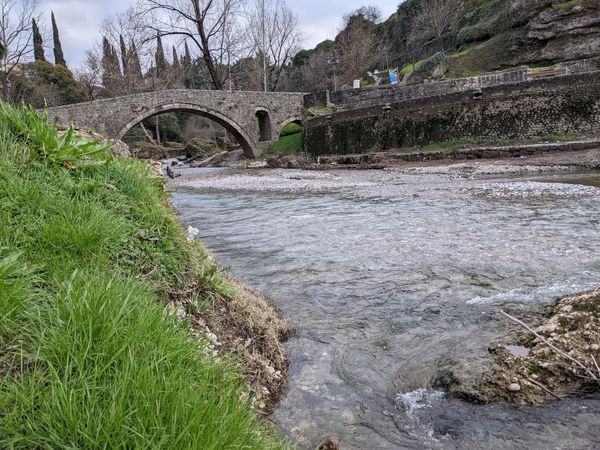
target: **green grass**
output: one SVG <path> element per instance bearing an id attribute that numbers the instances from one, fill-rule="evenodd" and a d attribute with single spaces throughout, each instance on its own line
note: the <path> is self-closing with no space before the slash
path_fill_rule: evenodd
<path id="1" fill-rule="evenodd" d="M 578 6 L 590 8 L 600 6 L 600 0 L 570 0 L 553 5 L 553 9 L 557 12 L 565 12 L 570 10 Z"/>
<path id="2" fill-rule="evenodd" d="M 193 337 L 187 326 L 165 312 L 166 291 L 182 285 L 190 277 L 196 277 L 209 294 L 217 289 L 226 294 L 227 286 L 207 261 L 199 262 L 202 269 L 196 273 L 198 249 L 187 241 L 173 212 L 168 208 L 162 184 L 143 163 L 128 159 L 113 159 L 99 166 L 85 164 L 68 170 L 32 153 L 30 140 L 1 121 L 0 132 L 0 448 L 120 448 L 211 449 L 234 448 L 263 449 L 283 447 L 277 436 L 260 423 L 247 402 L 243 402 L 244 384 L 230 363 L 210 355 L 204 342 Z"/>
<path id="3" fill-rule="evenodd" d="M 427 62 L 428 58 L 425 59 L 421 60 L 420 60 L 410 64 L 405 65 L 399 72 L 399 76 L 403 76 L 418 69 L 426 62 Z"/>
<path id="4" fill-rule="evenodd" d="M 297 123 L 292 122 L 283 127 L 282 132 L 281 130 L 280 136 L 283 137 L 292 135 L 300 133 L 302 133 L 303 129 L 303 127 Z"/>
<path id="5" fill-rule="evenodd" d="M 564 142 L 576 139 L 577 135 L 573 133 L 564 133 L 562 134 L 552 134 L 541 136 L 531 138 L 531 141 L 538 143 L 547 143 L 545 142 L 553 143 Z"/>
<path id="6" fill-rule="evenodd" d="M 282 131 L 279 140 L 273 144 L 265 151 L 265 155 L 270 155 L 278 153 L 293 153 L 298 155 L 302 153 L 303 147 L 303 143 L 302 126 L 293 123 L 286 126 Z"/>
<path id="7" fill-rule="evenodd" d="M 454 140 L 450 140 L 441 142 L 435 142 L 427 145 L 423 147 L 423 150 L 430 151 L 443 150 L 450 153 L 454 153 L 469 143 L 469 141 L 464 139 L 458 139 Z"/>

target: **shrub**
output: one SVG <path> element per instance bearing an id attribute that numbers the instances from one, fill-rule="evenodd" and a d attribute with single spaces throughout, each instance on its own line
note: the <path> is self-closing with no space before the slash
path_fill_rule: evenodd
<path id="1" fill-rule="evenodd" d="M 63 66 L 41 61 L 23 65 L 22 73 L 13 77 L 13 98 L 16 103 L 24 102 L 40 108 L 47 106 L 53 106 L 76 103 L 86 101 L 88 98 L 84 87 L 75 80 L 70 70 Z"/>
<path id="2" fill-rule="evenodd" d="M 49 163 L 70 167 L 102 164 L 110 159 L 110 155 L 107 150 L 111 145 L 103 145 L 75 135 L 73 126 L 70 126 L 64 134 L 60 135 L 55 124 L 49 124 L 47 112 L 40 114 L 31 106 L 23 106 L 16 109 L 0 101 L 0 119 L 7 124 L 8 130 L 27 144 L 34 159 Z"/>

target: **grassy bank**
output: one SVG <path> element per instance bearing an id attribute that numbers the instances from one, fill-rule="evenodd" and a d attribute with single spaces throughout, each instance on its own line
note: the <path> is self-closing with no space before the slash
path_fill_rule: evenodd
<path id="1" fill-rule="evenodd" d="M 270 146 L 265 152 L 264 155 L 269 155 L 281 153 L 292 153 L 298 155 L 302 153 L 303 147 L 303 127 L 295 123 L 290 123 L 282 129 L 280 137 L 278 141 Z"/>
<path id="2" fill-rule="evenodd" d="M 1 107 L 0 128 L 0 448 L 257 448 L 281 448 L 279 439 L 259 422 L 251 407 L 252 400 L 240 372 L 263 390 L 261 370 L 272 372 L 286 362 L 273 342 L 285 330 L 270 308 L 222 274 L 200 245 L 188 241 L 170 207 L 161 182 L 146 165 L 131 159 L 110 159 L 102 147 L 82 143 L 72 136 L 56 141 L 56 130 L 28 112 Z M 238 341 L 246 343 L 246 351 L 241 353 Z M 268 354 L 278 362 L 271 368 Z M 253 363 L 243 358 L 251 354 Z"/>

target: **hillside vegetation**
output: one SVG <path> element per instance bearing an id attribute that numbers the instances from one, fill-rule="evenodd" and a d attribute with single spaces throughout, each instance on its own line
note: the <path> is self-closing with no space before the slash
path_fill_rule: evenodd
<path id="1" fill-rule="evenodd" d="M 188 241 L 169 205 L 162 182 L 147 165 L 132 159 L 112 159 L 104 147 L 78 139 L 70 131 L 62 136 L 30 107 L 16 110 L 0 103 L 0 344 L 0 448 L 163 448 L 167 449 L 280 448 L 282 443 L 259 422 L 251 406 L 256 396 L 248 391 L 239 370 L 260 391 L 266 389 L 261 381 L 266 357 L 279 361 L 279 370 L 286 371 L 281 349 L 272 342 L 285 328 L 267 304 L 255 302 L 251 295 L 222 273 L 198 243 Z M 246 351 L 233 355 L 220 348 L 217 339 L 228 343 L 226 348 L 236 352 L 242 342 Z"/>
<path id="2" fill-rule="evenodd" d="M 600 56 L 600 0 L 451 0 L 431 3 L 449 3 L 450 20 L 442 24 L 441 37 L 436 36 L 434 27 L 425 26 L 419 18 L 428 0 L 408 0 L 399 5 L 397 14 L 385 26 L 389 30 L 388 37 L 392 43 L 396 60 L 401 67 L 416 61 L 423 61 L 443 50 L 448 56 L 440 73 L 450 76 L 463 76 L 523 65 L 537 66 Z M 440 20 L 434 13 L 428 18 Z"/>
<path id="3" fill-rule="evenodd" d="M 315 49 L 299 51 L 294 61 L 306 90 L 331 88 L 331 68 L 325 61 L 335 53 L 339 56 L 338 83 L 350 86 L 355 78 L 367 83 L 374 83 L 367 75 L 368 71 L 398 67 L 406 83 L 419 83 L 426 79 L 437 79 L 479 75 L 486 72 L 523 66 L 538 67 L 590 58 L 600 57 L 600 0 L 406 0 L 399 5 L 396 13 L 384 21 L 372 8 L 360 8 L 347 15 L 342 29 L 335 39 L 322 42 Z"/>

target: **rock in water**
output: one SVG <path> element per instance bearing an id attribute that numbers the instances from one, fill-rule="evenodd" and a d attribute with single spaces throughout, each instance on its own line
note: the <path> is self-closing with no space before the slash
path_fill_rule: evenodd
<path id="1" fill-rule="evenodd" d="M 317 450 L 340 450 L 340 443 L 339 438 L 335 437 L 336 436 L 331 436 L 322 441 L 317 448 Z"/>

